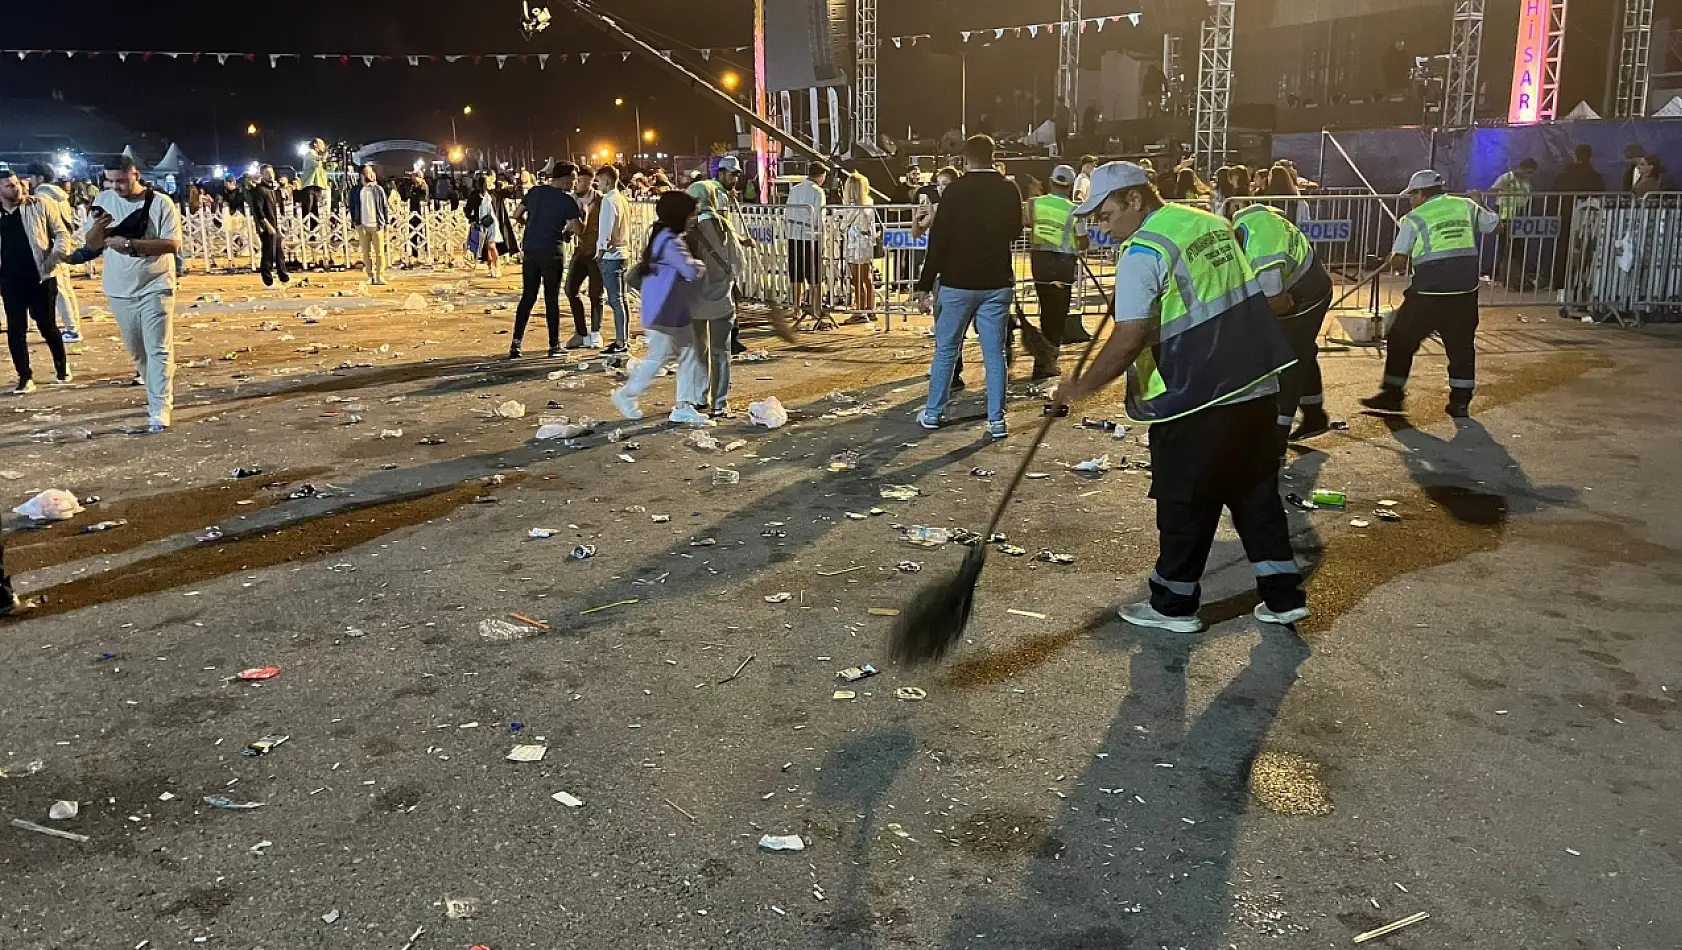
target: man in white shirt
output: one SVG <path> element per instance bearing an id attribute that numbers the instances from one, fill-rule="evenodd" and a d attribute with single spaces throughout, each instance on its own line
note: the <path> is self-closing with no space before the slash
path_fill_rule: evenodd
<path id="1" fill-rule="evenodd" d="M 1077 203 L 1085 202 L 1089 196 L 1092 174 L 1097 166 L 1097 159 L 1091 155 L 1085 155 L 1080 160 L 1079 173 L 1076 177 L 1072 190 L 1071 197 Z"/>
<path id="2" fill-rule="evenodd" d="M 788 196 L 786 218 L 788 246 L 788 264 L 793 308 L 797 314 L 805 308 L 807 288 L 812 288 L 811 306 L 815 320 L 818 307 L 816 283 L 820 262 L 820 237 L 826 200 L 824 187 L 830 169 L 822 162 L 813 162 L 809 169 L 807 178 L 795 185 Z"/>
<path id="3" fill-rule="evenodd" d="M 103 286 L 122 339 L 147 389 L 148 433 L 162 433 L 171 423 L 173 400 L 173 317 L 176 282 L 175 259 L 181 244 L 181 220 L 175 205 L 168 197 L 143 184 L 134 161 L 124 155 L 104 170 L 107 188 L 95 198 L 85 235 L 88 248 L 103 248 Z"/>
<path id="4" fill-rule="evenodd" d="M 615 340 L 601 351 L 605 356 L 628 353 L 629 322 L 624 290 L 624 277 L 627 264 L 627 248 L 630 233 L 629 202 L 619 187 L 619 170 L 612 165 L 601 167 L 596 176 L 601 195 L 599 209 L 600 220 L 596 256 L 601 265 L 603 284 L 608 306 L 614 316 Z"/>

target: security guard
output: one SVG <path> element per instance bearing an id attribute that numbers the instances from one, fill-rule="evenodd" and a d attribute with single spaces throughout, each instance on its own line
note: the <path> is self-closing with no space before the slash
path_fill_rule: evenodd
<path id="1" fill-rule="evenodd" d="M 1444 178 L 1429 168 L 1413 174 L 1407 188 L 1413 210 L 1402 219 L 1390 262 L 1399 268 L 1412 259 L 1413 277 L 1388 336 L 1385 371 L 1381 392 L 1360 402 L 1374 412 L 1398 414 L 1404 411 L 1404 391 L 1415 354 L 1426 337 L 1440 335 L 1447 355 L 1450 395 L 1446 411 L 1451 417 L 1467 418 L 1475 387 L 1475 336 L 1478 325 L 1479 253 L 1478 234 L 1495 231 L 1500 218 L 1476 200 L 1446 194 Z"/>
<path id="2" fill-rule="evenodd" d="M 1116 269 L 1115 325 L 1108 341 L 1083 375 L 1061 384 L 1056 402 L 1065 404 L 1089 397 L 1127 373 L 1126 413 L 1132 421 L 1150 424 L 1151 469 L 1160 547 L 1148 601 L 1122 607 L 1119 615 L 1129 623 L 1184 633 L 1199 631 L 1200 582 L 1224 507 L 1228 510 L 1254 569 L 1261 598 L 1254 615 L 1263 622 L 1290 624 L 1309 615 L 1278 489 L 1278 451 L 1276 417 L 1277 376 L 1293 363 L 1290 346 L 1229 224 L 1221 217 L 1186 206 L 1164 203 L 1141 167 L 1127 162 L 1111 162 L 1093 172 L 1090 195 L 1075 214 L 1090 216 L 1121 243 Z"/>
<path id="3" fill-rule="evenodd" d="M 1234 217 L 1234 229 L 1273 312 L 1278 316 L 1297 362 L 1281 376 L 1277 422 L 1288 442 L 1309 439 L 1329 431 L 1330 423 L 1325 411 L 1321 371 L 1318 362 L 1318 339 L 1334 293 L 1331 278 L 1304 234 L 1278 209 L 1258 202 L 1240 209 Z M 1290 430 L 1300 406 L 1303 421 L 1294 431 Z"/>
<path id="4" fill-rule="evenodd" d="M 1069 196 L 1077 178 L 1072 166 L 1059 165 L 1052 172 L 1049 181 L 1049 194 L 1029 199 L 1028 216 L 1031 238 L 1030 265 L 1039 306 L 1041 332 L 1051 347 L 1056 348 L 1065 342 L 1076 343 L 1090 339 L 1078 317 L 1070 318 L 1072 291 L 1077 280 L 1078 254 L 1088 243 L 1087 236 L 1074 234 L 1074 203 Z M 1055 361 L 1046 364 L 1037 356 L 1033 372 L 1034 380 L 1056 377 L 1059 371 Z"/>

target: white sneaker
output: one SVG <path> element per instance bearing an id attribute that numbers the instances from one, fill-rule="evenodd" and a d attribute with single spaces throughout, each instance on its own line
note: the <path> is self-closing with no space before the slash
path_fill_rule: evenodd
<path id="1" fill-rule="evenodd" d="M 1253 613 L 1254 617 L 1260 622 L 1287 626 L 1305 619 L 1309 616 L 1309 611 L 1306 606 L 1278 612 L 1273 611 L 1264 603 L 1257 605 Z"/>
<path id="2" fill-rule="evenodd" d="M 1125 605 L 1118 610 L 1118 616 L 1124 621 L 1134 625 L 1161 629 L 1177 633 L 1197 633 L 1203 629 L 1202 622 L 1196 616 L 1182 617 L 1173 617 L 1160 613 L 1147 601 Z"/>
<path id="3" fill-rule="evenodd" d="M 706 417 L 693 407 L 685 405 L 680 405 L 669 415 L 669 421 L 674 424 L 685 425 L 696 427 L 711 427 L 717 425 L 714 421 Z"/>
<path id="4" fill-rule="evenodd" d="M 584 348 L 597 349 L 601 349 L 603 345 L 601 333 L 597 332 L 593 332 L 588 335 Z"/>
<path id="5" fill-rule="evenodd" d="M 641 420 L 645 415 L 638 406 L 637 400 L 625 393 L 623 389 L 619 389 L 612 392 L 611 399 L 616 408 L 620 411 L 623 417 L 629 420 Z"/>

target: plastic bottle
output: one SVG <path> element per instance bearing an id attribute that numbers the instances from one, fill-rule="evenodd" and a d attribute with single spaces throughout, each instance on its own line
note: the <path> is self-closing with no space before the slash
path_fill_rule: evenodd
<path id="1" fill-rule="evenodd" d="M 67 428 L 59 428 L 33 433 L 30 438 L 32 442 L 43 443 L 54 443 L 90 440 L 93 436 L 92 431 L 85 427 L 69 427 Z"/>

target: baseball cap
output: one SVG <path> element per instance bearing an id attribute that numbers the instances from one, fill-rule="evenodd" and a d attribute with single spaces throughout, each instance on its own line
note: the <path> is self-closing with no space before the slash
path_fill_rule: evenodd
<path id="1" fill-rule="evenodd" d="M 718 166 L 718 171 L 740 172 L 742 170 L 740 158 L 734 155 L 725 155 L 719 159 Z"/>
<path id="2" fill-rule="evenodd" d="M 1090 175 L 1090 188 L 1087 200 L 1074 210 L 1077 216 L 1088 216 L 1094 213 L 1112 193 L 1128 188 L 1150 185 L 1150 179 L 1143 168 L 1131 162 L 1115 161 L 1098 166 Z"/>
<path id="3" fill-rule="evenodd" d="M 1405 190 L 1409 192 L 1424 190 L 1430 188 L 1443 187 L 1446 183 L 1441 174 L 1432 169 L 1425 169 L 1417 172 L 1412 175 Z"/>
<path id="4" fill-rule="evenodd" d="M 1050 176 L 1050 181 L 1057 184 L 1064 185 L 1074 185 L 1077 176 L 1075 171 L 1070 165 L 1058 165 L 1052 172 Z"/>

